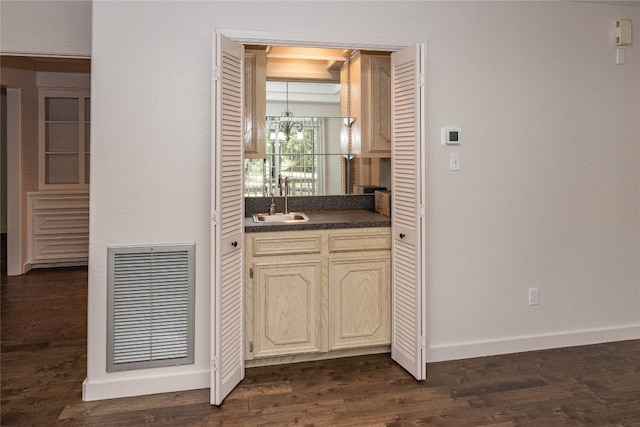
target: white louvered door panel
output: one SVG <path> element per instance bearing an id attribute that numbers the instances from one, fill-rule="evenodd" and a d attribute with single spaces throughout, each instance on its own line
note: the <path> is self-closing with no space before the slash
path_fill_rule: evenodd
<path id="1" fill-rule="evenodd" d="M 394 213 L 392 219 L 393 245 L 392 304 L 392 358 L 420 381 L 426 378 L 426 259 L 423 231 L 425 226 L 426 181 L 425 108 L 426 100 L 424 84 L 424 45 L 416 45 L 392 54 L 393 108 L 393 197 Z"/>
<path id="2" fill-rule="evenodd" d="M 223 400 L 244 377 L 242 298 L 243 277 L 242 268 L 243 216 L 243 200 L 242 91 L 244 46 L 218 33 L 214 42 L 214 58 L 212 151 L 213 181 L 212 208 L 213 212 L 212 265 L 212 335 L 211 404 L 220 405 Z"/>

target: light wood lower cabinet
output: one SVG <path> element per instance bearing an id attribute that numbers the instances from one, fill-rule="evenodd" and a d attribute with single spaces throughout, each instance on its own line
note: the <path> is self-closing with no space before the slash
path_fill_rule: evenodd
<path id="1" fill-rule="evenodd" d="M 321 310 L 321 260 L 293 261 L 260 262 L 254 263 L 254 297 L 253 301 L 255 317 L 254 328 L 254 357 L 263 357 L 315 352 L 322 352 L 322 342 L 317 320 Z"/>
<path id="2" fill-rule="evenodd" d="M 390 280 L 389 275 L 390 261 L 388 256 L 369 256 L 363 259 L 359 257 L 344 259 L 333 259 L 329 261 L 329 350 L 347 349 L 357 346 L 389 344 L 390 328 L 389 306 L 390 302 Z"/>
<path id="3" fill-rule="evenodd" d="M 355 229 L 299 231 L 259 233 L 247 233 L 245 249 L 245 358 L 250 366 L 327 358 L 353 354 L 364 354 L 388 351 L 390 340 L 390 251 L 391 241 L 389 228 L 361 228 Z"/>

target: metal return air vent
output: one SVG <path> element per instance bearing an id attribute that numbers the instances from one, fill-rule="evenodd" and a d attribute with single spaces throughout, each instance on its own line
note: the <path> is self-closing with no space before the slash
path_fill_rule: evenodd
<path id="1" fill-rule="evenodd" d="M 195 252 L 195 244 L 182 244 L 133 247 L 108 247 L 108 313 L 107 372 L 194 363 Z"/>

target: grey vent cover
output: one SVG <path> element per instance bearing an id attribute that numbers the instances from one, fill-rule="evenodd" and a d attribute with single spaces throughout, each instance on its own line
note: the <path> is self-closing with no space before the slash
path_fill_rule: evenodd
<path id="1" fill-rule="evenodd" d="M 107 371 L 115 371 L 186 364 L 192 364 L 194 359 L 195 244 L 133 247 L 108 247 L 108 300 Z"/>

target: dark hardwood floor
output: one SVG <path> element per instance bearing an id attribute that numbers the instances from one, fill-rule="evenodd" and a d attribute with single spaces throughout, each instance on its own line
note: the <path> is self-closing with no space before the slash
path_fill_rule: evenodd
<path id="1" fill-rule="evenodd" d="M 248 369 L 245 379 L 220 407 L 209 406 L 209 389 L 91 402 L 81 402 L 81 385 L 86 375 L 87 268 L 64 268 L 34 271 L 19 277 L 2 276 L 1 419 L 1 426 L 128 426 L 137 425 L 192 426 L 220 425 L 229 426 L 271 426 L 295 425 L 318 426 L 482 426 L 532 425 L 537 426 L 625 426 L 640 425 L 640 341 L 630 341 L 429 364 L 427 382 L 416 382 L 385 355 L 358 357 L 337 360 Z"/>

